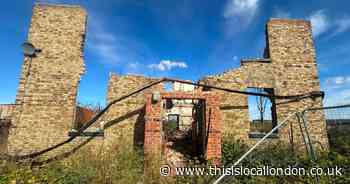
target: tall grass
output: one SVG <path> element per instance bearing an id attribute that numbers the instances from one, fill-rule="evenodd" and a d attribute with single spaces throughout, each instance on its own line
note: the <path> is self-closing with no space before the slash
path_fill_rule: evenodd
<path id="1" fill-rule="evenodd" d="M 219 176 L 194 176 L 160 177 L 159 172 L 160 162 L 148 164 L 149 166 L 145 171 L 144 166 L 145 162 L 142 150 L 132 148 L 128 145 L 122 144 L 118 144 L 107 151 L 104 147 L 96 149 L 96 147 L 84 147 L 71 157 L 42 166 L 33 168 L 28 164 L 19 165 L 14 163 L 2 161 L 0 168 L 0 184 L 6 184 L 10 183 L 17 184 L 37 184 L 46 183 L 69 184 L 137 184 L 146 183 L 155 184 L 159 183 L 166 184 L 170 183 L 185 184 L 203 184 L 209 182 Z M 338 153 L 333 150 L 319 154 L 316 163 L 303 155 L 295 154 L 287 147 L 281 144 L 271 146 L 267 146 L 253 153 L 242 162 L 242 166 L 247 167 L 262 167 L 268 165 L 271 167 L 280 167 L 285 168 L 289 166 L 302 167 L 308 169 L 312 167 L 322 167 L 324 168 L 337 166 L 349 169 L 350 163 L 350 159 L 348 155 Z M 228 183 L 315 183 L 315 177 L 307 176 L 238 176 L 233 180 Z M 233 163 L 248 149 L 247 145 L 229 138 L 224 138 L 222 146 L 222 164 L 228 166 Z M 344 176 L 323 176 L 319 178 L 320 183 L 350 183 L 349 171 L 346 171 Z M 201 162 L 197 160 L 193 160 L 189 166 L 208 167 L 209 164 Z"/>
<path id="2" fill-rule="evenodd" d="M 85 148 L 81 150 L 76 154 L 64 160 L 51 163 L 41 167 L 31 168 L 30 165 L 16 165 L 15 163 L 3 162 L 1 167 L 0 184 L 15 183 L 48 183 L 71 184 L 114 184 L 137 183 L 143 181 L 143 156 L 141 150 L 133 150 L 124 146 L 120 146 L 113 148 L 108 151 L 107 150 L 91 151 L 93 148 Z"/>

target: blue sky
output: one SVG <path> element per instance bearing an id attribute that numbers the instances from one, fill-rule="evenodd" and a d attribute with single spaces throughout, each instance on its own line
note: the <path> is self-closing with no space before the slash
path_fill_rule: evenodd
<path id="1" fill-rule="evenodd" d="M 166 76 L 184 79 L 197 80 L 206 75 L 216 74 L 239 66 L 240 58 L 253 57 L 261 57 L 265 42 L 264 30 L 266 21 L 272 17 L 305 19 L 312 20 L 316 48 L 318 65 L 322 88 L 326 93 L 325 103 L 329 105 L 350 103 L 350 72 L 349 67 L 350 49 L 350 2 L 345 0 L 311 0 L 307 1 L 303 0 L 231 0 L 214 1 L 206 0 L 178 0 L 174 1 L 154 0 L 150 1 L 130 0 L 106 0 L 102 1 L 92 0 L 49 0 L 43 2 L 77 4 L 86 8 L 88 15 L 88 30 L 84 56 L 87 71 L 81 81 L 78 97 L 79 101 L 85 103 L 105 103 L 106 92 L 109 72 L 120 74 L 141 74 L 155 77 Z M 0 103 L 14 103 L 23 58 L 20 46 L 26 39 L 34 1 L 13 0 L 2 2 L 0 9 L 0 42 L 1 56 L 0 79 L 1 84 L 0 97 Z"/>

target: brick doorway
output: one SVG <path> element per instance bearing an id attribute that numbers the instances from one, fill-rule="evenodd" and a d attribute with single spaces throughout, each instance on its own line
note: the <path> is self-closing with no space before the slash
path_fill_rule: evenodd
<path id="1" fill-rule="evenodd" d="M 151 94 L 147 94 L 146 110 L 145 117 L 145 135 L 144 150 L 146 158 L 149 154 L 161 156 L 162 160 L 169 161 L 169 151 L 175 151 L 168 149 L 175 146 L 171 144 L 177 144 L 176 151 L 181 152 L 178 154 L 186 154 L 186 152 L 191 156 L 195 156 L 202 155 L 205 160 L 209 160 L 216 165 L 220 164 L 221 154 L 221 117 L 219 107 L 220 100 L 218 95 L 213 92 L 193 91 L 195 92 L 154 92 Z M 193 104 L 191 121 L 188 129 L 184 128 L 179 125 L 175 126 L 170 130 L 165 127 L 168 122 L 167 117 L 167 110 L 169 103 L 174 100 L 178 101 L 185 100 L 191 100 Z M 182 148 L 185 152 L 181 153 Z"/>

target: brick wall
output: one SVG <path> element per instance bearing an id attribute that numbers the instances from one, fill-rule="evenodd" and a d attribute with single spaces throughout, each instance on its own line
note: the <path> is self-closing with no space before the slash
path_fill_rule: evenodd
<path id="1" fill-rule="evenodd" d="M 157 103 L 152 101 L 152 93 L 147 95 L 146 111 L 145 116 L 145 140 L 144 151 L 146 156 L 152 154 L 152 158 L 155 154 L 159 156 L 161 155 L 162 145 L 164 142 L 162 123 L 163 109 L 162 99 L 178 99 L 176 100 L 194 99 L 203 100 L 205 103 L 205 121 L 196 123 L 202 123 L 203 131 L 206 133 L 201 135 L 206 136 L 198 140 L 204 141 L 202 143 L 196 142 L 192 142 L 192 144 L 201 144 L 203 147 L 203 154 L 207 160 L 211 160 L 214 164 L 219 165 L 221 157 L 221 137 L 222 123 L 221 114 L 219 108 L 220 99 L 219 95 L 213 92 L 202 92 L 197 90 L 193 92 L 164 92 L 160 93 L 160 99 Z M 192 136 L 192 140 L 195 140 Z"/>
<path id="2" fill-rule="evenodd" d="M 9 141 L 9 151 L 12 153 L 29 153 L 46 148 L 67 138 L 67 132 L 72 126 L 75 116 L 75 112 L 77 89 L 81 76 L 84 72 L 83 53 L 83 48 L 86 26 L 86 14 L 85 10 L 77 6 L 72 6 L 44 5 L 38 4 L 34 6 L 33 11 L 28 38 L 27 39 L 37 48 L 43 50 L 37 56 L 31 59 L 27 57 L 24 60 L 16 100 L 17 108 L 12 122 L 13 126 L 10 130 Z"/>

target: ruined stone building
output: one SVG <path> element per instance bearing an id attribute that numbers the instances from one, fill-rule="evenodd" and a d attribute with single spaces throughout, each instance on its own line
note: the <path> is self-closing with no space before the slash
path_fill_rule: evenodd
<path id="1" fill-rule="evenodd" d="M 84 47 L 87 19 L 87 13 L 83 8 L 76 6 L 38 4 L 34 6 L 28 37 L 28 41 L 43 51 L 32 58 L 25 57 L 19 83 L 14 112 L 11 118 L 8 134 L 1 137 L 3 145 L 8 145 L 2 150 L 12 154 L 25 154 L 41 150 L 56 144 L 68 138 L 75 121 L 77 88 L 85 70 L 84 61 Z M 220 162 L 221 152 L 221 139 L 225 136 L 251 144 L 257 141 L 264 134 L 251 133 L 250 128 L 247 95 L 235 93 L 229 93 L 208 88 L 188 86 L 181 90 L 180 84 L 175 84 L 172 91 L 165 90 L 162 84 L 158 84 L 122 101 L 112 105 L 108 110 L 93 126 L 104 128 L 103 138 L 97 138 L 90 144 L 98 146 L 103 142 L 106 147 L 121 142 L 136 146 L 143 146 L 145 153 L 156 152 L 167 154 L 166 147 L 167 143 L 163 129 L 164 123 L 170 113 L 181 116 L 191 131 L 186 143 L 198 153 L 203 154 L 206 159 L 213 159 Z M 266 23 L 266 46 L 262 58 L 242 59 L 240 68 L 231 69 L 221 74 L 206 77 L 200 80 L 199 84 L 205 84 L 243 91 L 249 88 L 259 88 L 270 94 L 284 96 L 303 94 L 320 90 L 313 39 L 310 22 L 302 20 L 272 19 Z M 107 104 L 114 100 L 158 79 L 143 76 L 127 75 L 122 76 L 111 74 L 109 79 L 107 97 Z M 308 107 L 322 107 L 322 98 L 306 98 L 295 102 L 285 104 L 283 99 L 272 99 L 272 120 L 275 124 L 284 119 L 292 112 L 300 111 Z M 311 112 L 308 117 L 310 138 L 327 149 L 328 145 L 324 113 L 320 112 Z M 296 119 L 292 119 L 288 124 L 269 138 L 269 142 L 281 141 L 287 144 L 291 144 L 291 136 L 294 145 L 303 145 L 302 140 Z M 71 146 L 76 144 L 87 138 L 79 136 Z"/>

